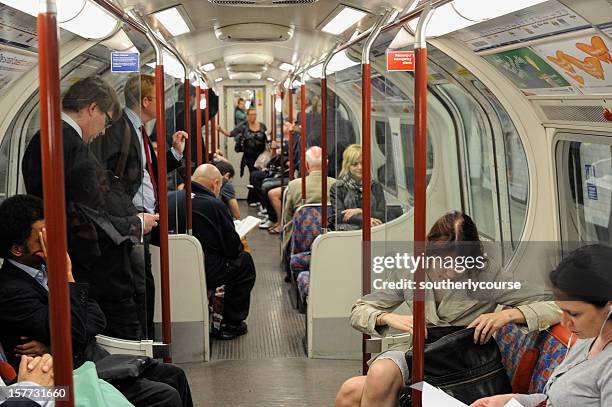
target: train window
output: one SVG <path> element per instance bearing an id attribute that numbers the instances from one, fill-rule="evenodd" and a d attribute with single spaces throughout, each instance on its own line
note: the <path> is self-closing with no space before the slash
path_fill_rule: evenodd
<path id="1" fill-rule="evenodd" d="M 606 139 L 596 138 L 586 141 L 584 136 L 558 142 L 556 147 L 558 188 L 559 192 L 561 223 L 561 235 L 565 250 L 575 244 L 598 242 L 608 244 L 612 243 L 612 143 Z"/>
<path id="2" fill-rule="evenodd" d="M 507 112 L 490 90 L 479 81 L 475 79 L 474 85 L 491 105 L 496 116 L 489 115 L 493 125 L 499 124 L 498 131 L 493 132 L 496 145 L 497 161 L 502 163 L 498 170 L 498 176 L 506 178 L 505 191 L 507 206 L 507 210 L 502 212 L 502 217 L 509 216 L 506 222 L 510 224 L 510 239 L 503 239 L 511 241 L 513 245 L 519 241 L 526 219 L 529 188 L 528 189 L 529 178 L 528 167 L 525 152 L 517 130 Z M 505 167 L 505 174 L 500 173 Z M 500 202 L 503 195 L 500 193 Z M 499 188 L 504 188 L 502 183 Z M 502 233 L 507 232 L 502 229 Z"/>
<path id="3" fill-rule="evenodd" d="M 464 142 L 466 166 L 469 182 L 467 186 L 469 199 L 468 204 L 469 210 L 467 211 L 477 224 L 480 232 L 487 238 L 499 241 L 501 237 L 496 222 L 497 214 L 497 203 L 493 191 L 495 180 L 493 150 L 491 128 L 485 112 L 475 99 L 456 84 L 450 83 L 438 85 L 450 96 L 459 112 Z"/>

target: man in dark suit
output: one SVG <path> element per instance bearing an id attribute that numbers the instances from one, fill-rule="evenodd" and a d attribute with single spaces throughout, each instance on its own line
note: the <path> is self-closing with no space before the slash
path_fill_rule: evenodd
<path id="1" fill-rule="evenodd" d="M 111 208 L 123 207 L 132 203 L 120 184 L 112 177 L 107 176 L 87 147 L 89 143 L 108 128 L 119 111 L 116 93 L 105 81 L 98 77 L 90 77 L 78 81 L 69 88 L 62 101 L 62 122 L 64 169 L 64 181 L 66 197 L 68 249 L 74 265 L 74 273 L 78 280 L 91 283 L 90 295 L 97 300 L 107 319 L 105 334 L 126 339 L 141 339 L 143 335 L 137 307 L 134 299 L 135 291 L 134 278 L 129 257 L 132 244 L 140 240 L 142 231 L 148 232 L 156 225 L 157 217 L 151 214 L 140 213 L 134 208 L 119 213 Z M 43 198 L 40 150 L 40 133 L 36 133 L 25 150 L 22 167 L 26 190 L 30 194 Z"/>
<path id="2" fill-rule="evenodd" d="M 106 170 L 109 171 L 131 197 L 133 206 L 143 213 L 154 214 L 158 212 L 158 161 L 150 139 L 145 128 L 146 123 L 156 118 L 155 89 L 155 79 L 152 75 L 138 74 L 130 77 L 125 84 L 124 91 L 126 105 L 119 118 L 107 131 L 105 136 L 93 142 L 92 149 Z M 155 286 L 151 266 L 151 256 L 148 242 L 159 245 L 158 229 L 154 229 L 152 235 L 144 235 L 143 245 L 135 246 L 131 257 L 133 266 L 137 271 L 137 275 L 142 275 L 142 283 L 137 283 L 137 301 L 141 319 L 146 327 L 145 337 L 154 338 L 154 325 L 153 321 L 155 294 Z M 166 152 L 167 171 L 170 173 L 181 166 L 187 132 L 177 131 L 172 136 L 172 146 Z"/>
<path id="3" fill-rule="evenodd" d="M 222 184 L 222 176 L 218 169 L 212 164 L 204 164 L 197 168 L 192 177 L 192 191 L 195 196 L 192 201 L 193 221 L 193 234 L 200 242 L 204 251 L 205 269 L 207 286 L 210 290 L 225 284 L 225 291 L 223 313 L 223 321 L 220 327 L 212 329 L 211 334 L 220 339 L 232 339 L 247 332 L 247 327 L 244 321 L 247 317 L 250 305 L 250 294 L 256 279 L 255 267 L 251 255 L 245 251 L 235 227 L 228 208 L 219 197 Z"/>
<path id="4" fill-rule="evenodd" d="M 5 258 L 0 273 L 0 341 L 8 351 L 6 357 L 15 369 L 19 363 L 16 353 L 38 356 L 42 353 L 47 353 L 51 343 L 48 289 L 48 277 L 45 266 L 47 241 L 45 236 L 42 200 L 36 197 L 24 195 L 18 195 L 5 200 L 0 206 L 0 257 Z M 98 362 L 109 354 L 96 343 L 95 336 L 103 331 L 106 321 L 100 307 L 89 295 L 90 284 L 74 282 L 70 259 L 67 255 L 66 270 L 69 286 L 71 313 L 71 331 L 73 351 L 73 364 L 76 369 L 86 361 Z M 190 391 L 184 372 L 177 366 L 154 362 L 135 380 L 119 380 L 113 383 L 135 406 L 192 406 Z"/>

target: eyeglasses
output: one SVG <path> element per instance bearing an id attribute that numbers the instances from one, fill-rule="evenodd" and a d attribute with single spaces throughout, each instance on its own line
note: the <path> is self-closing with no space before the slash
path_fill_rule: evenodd
<path id="1" fill-rule="evenodd" d="M 108 113 L 109 112 L 104 112 L 105 116 L 106 116 L 105 125 L 105 129 L 107 129 L 111 127 L 113 123 L 112 119 Z"/>

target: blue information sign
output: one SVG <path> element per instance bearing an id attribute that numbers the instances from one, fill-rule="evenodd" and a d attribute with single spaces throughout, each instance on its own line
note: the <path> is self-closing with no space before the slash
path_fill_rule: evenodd
<path id="1" fill-rule="evenodd" d="M 111 72 L 122 72 L 126 73 L 133 72 L 139 72 L 140 68 L 139 57 L 139 52 L 111 52 Z"/>
<path id="2" fill-rule="evenodd" d="M 596 180 L 595 167 L 589 164 L 585 164 L 585 174 L 587 189 L 587 193 L 588 199 L 593 200 L 598 200 L 598 194 Z"/>

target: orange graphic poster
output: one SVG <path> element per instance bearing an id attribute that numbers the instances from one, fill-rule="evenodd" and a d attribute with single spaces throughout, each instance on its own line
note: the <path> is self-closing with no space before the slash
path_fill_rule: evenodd
<path id="1" fill-rule="evenodd" d="M 583 93 L 588 94 L 612 94 L 612 42 L 606 36 L 595 33 L 590 35 L 582 36 L 566 40 L 533 46 L 532 50 L 552 66 Z"/>

